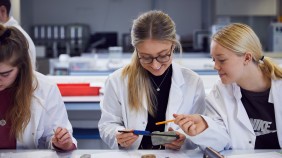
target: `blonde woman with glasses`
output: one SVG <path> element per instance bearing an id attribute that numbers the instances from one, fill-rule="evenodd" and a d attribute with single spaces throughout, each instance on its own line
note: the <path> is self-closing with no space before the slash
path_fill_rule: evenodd
<path id="1" fill-rule="evenodd" d="M 204 110 L 204 100 L 205 94 L 202 80 L 196 73 L 173 62 L 173 55 L 176 48 L 182 49 L 179 42 L 176 38 L 176 32 L 175 25 L 171 18 L 166 14 L 160 11 L 150 11 L 144 13 L 134 20 L 131 33 L 132 43 L 135 49 L 132 56 L 131 63 L 123 68 L 118 70 L 109 76 L 105 85 L 105 90 L 104 97 L 100 105 L 102 113 L 99 123 L 99 129 L 101 137 L 106 144 L 112 149 L 165 149 L 165 148 L 178 150 L 183 147 L 196 148 L 194 144 L 187 140 L 181 129 L 173 123 L 159 125 L 155 125 L 156 122 L 172 119 L 174 113 L 188 114 L 197 113 L 201 114 Z M 152 145 L 151 137 L 147 136 L 136 135 L 132 133 L 120 133 L 119 130 L 144 130 L 152 132 L 155 131 L 171 131 L 176 130 L 179 138 L 169 143 L 156 146 Z"/>

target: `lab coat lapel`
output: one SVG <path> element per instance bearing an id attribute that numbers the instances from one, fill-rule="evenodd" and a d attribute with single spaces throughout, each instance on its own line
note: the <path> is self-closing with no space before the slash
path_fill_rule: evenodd
<path id="1" fill-rule="evenodd" d="M 177 64 L 174 64 L 172 65 L 173 71 L 171 85 L 168 102 L 166 114 L 166 120 L 168 120 L 173 119 L 173 115 L 174 113 L 178 113 L 180 107 L 183 101 L 183 94 L 181 88 L 181 87 L 184 83 L 184 79 L 180 69 Z M 166 126 L 165 129 L 166 131 L 168 128 L 168 126 Z"/>
<path id="2" fill-rule="evenodd" d="M 45 101 L 35 95 L 32 101 L 31 112 L 31 117 L 29 122 L 23 134 L 23 140 L 17 140 L 17 147 L 18 149 L 25 148 L 37 148 L 38 143 L 37 136 L 37 129 L 39 125 L 40 117 L 42 113 L 44 102 Z"/>
<path id="3" fill-rule="evenodd" d="M 146 99 L 147 95 L 146 97 L 146 92 L 144 92 L 142 102 L 143 107 L 145 111 L 148 111 L 148 107 L 147 98 Z"/>
<path id="4" fill-rule="evenodd" d="M 233 84 L 233 93 L 235 97 L 236 101 L 235 108 L 237 115 L 238 120 L 254 135 L 255 135 L 252 125 L 245 109 L 241 101 L 242 96 L 241 91 L 239 86 L 235 84 Z"/>
<path id="5" fill-rule="evenodd" d="M 281 80 L 276 80 L 278 81 L 273 80 L 272 81 L 269 97 L 269 102 L 274 104 L 275 113 L 275 117 L 277 132 L 278 139 L 279 141 L 280 147 L 282 147 L 282 126 L 281 122 L 282 118 L 282 99 L 281 95 L 282 93 L 282 89 L 281 91 L 282 84 Z"/>

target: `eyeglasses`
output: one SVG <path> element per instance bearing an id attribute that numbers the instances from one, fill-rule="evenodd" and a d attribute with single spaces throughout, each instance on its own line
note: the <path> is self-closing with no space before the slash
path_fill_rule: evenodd
<path id="1" fill-rule="evenodd" d="M 172 53 L 172 51 L 173 45 L 172 45 L 169 52 L 171 53 L 164 55 L 160 55 L 156 57 L 139 57 L 140 62 L 146 64 L 151 64 L 155 58 L 159 63 L 163 63 L 168 62 Z M 137 50 L 136 48 L 137 53 L 139 54 Z"/>

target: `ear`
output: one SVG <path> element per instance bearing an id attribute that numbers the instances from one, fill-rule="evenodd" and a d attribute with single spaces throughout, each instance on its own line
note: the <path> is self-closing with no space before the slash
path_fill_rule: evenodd
<path id="1" fill-rule="evenodd" d="M 250 52 L 246 52 L 244 56 L 244 65 L 246 65 L 251 62 L 252 62 L 252 53 Z"/>

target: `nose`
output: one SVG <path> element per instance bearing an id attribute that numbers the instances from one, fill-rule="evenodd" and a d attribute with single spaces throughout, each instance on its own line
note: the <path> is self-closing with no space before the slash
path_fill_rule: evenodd
<path id="1" fill-rule="evenodd" d="M 216 62 L 214 62 L 214 68 L 215 70 L 219 70 L 220 68 L 219 64 Z"/>
<path id="2" fill-rule="evenodd" d="M 158 69 L 161 65 L 161 63 L 160 63 L 155 59 L 154 58 L 151 64 L 151 67 L 154 69 Z"/>

